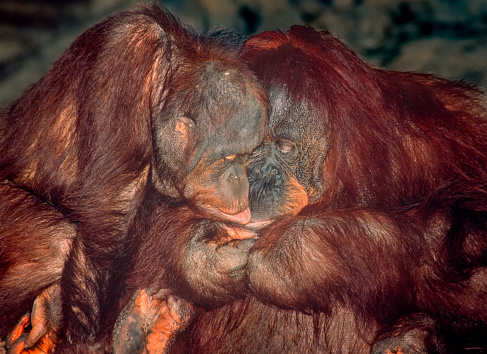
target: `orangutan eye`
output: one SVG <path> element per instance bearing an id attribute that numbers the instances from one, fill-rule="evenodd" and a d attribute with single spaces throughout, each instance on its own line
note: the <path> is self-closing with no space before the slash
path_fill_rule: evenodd
<path id="1" fill-rule="evenodd" d="M 295 144 L 289 140 L 285 139 L 280 139 L 276 141 L 276 143 L 279 149 L 282 153 L 286 154 L 294 150 L 295 148 Z"/>

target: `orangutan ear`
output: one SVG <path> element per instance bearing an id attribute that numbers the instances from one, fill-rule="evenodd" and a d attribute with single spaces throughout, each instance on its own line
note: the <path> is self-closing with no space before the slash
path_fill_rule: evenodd
<path id="1" fill-rule="evenodd" d="M 181 134 L 186 137 L 188 134 L 190 129 L 192 129 L 195 125 L 194 121 L 186 116 L 182 116 L 177 119 L 175 127 L 175 131 Z"/>

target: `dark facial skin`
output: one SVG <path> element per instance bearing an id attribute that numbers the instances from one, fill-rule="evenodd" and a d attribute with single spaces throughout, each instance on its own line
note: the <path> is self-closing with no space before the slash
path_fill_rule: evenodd
<path id="1" fill-rule="evenodd" d="M 284 215 L 296 215 L 310 202 L 317 199 L 320 195 L 323 184 L 319 177 L 319 164 L 327 153 L 326 134 L 326 129 L 314 111 L 307 106 L 306 102 L 290 101 L 285 91 L 278 88 L 270 89 L 269 95 L 273 109 L 270 117 L 266 125 L 264 142 L 253 152 L 249 159 L 248 171 L 250 184 L 250 202 L 252 213 L 252 221 L 249 227 L 263 227 L 273 220 Z M 307 117 L 306 121 L 299 117 Z"/>
<path id="2" fill-rule="evenodd" d="M 243 75 L 230 66 L 215 62 L 209 62 L 191 74 L 184 73 L 183 77 L 176 77 L 175 81 L 184 83 L 180 89 L 184 93 L 192 87 L 200 87 L 201 91 L 194 92 L 190 95 L 174 95 L 167 105 L 168 109 L 164 113 L 155 123 L 158 128 L 154 137 L 156 149 L 156 164 L 169 167 L 169 169 L 160 169 L 158 174 L 154 176 L 155 180 L 163 181 L 168 178 L 174 181 L 175 191 L 167 188 L 167 184 L 156 183 L 157 188 L 167 194 L 178 193 L 203 215 L 219 220 L 226 220 L 244 224 L 250 221 L 250 212 L 248 208 L 248 182 L 245 169 L 246 157 L 260 142 L 263 136 L 263 126 L 267 113 L 266 109 L 256 91 L 256 87 L 248 85 Z"/>

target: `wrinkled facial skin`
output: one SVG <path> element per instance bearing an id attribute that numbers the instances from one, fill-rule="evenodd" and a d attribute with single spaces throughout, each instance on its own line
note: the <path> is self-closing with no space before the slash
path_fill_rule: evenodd
<path id="1" fill-rule="evenodd" d="M 246 158 L 262 141 L 265 121 L 268 115 L 268 101 L 260 86 L 236 70 L 216 61 L 203 64 L 191 79 L 186 77 L 176 80 L 189 86 L 176 90 L 183 93 L 175 96 L 164 111 L 168 113 L 155 123 L 159 133 L 155 135 L 156 166 L 159 166 L 156 172 L 155 183 L 159 189 L 168 188 L 162 182 L 158 185 L 158 181 L 172 180 L 172 185 L 176 186 L 176 191 L 163 190 L 164 194 L 176 193 L 204 217 L 243 224 L 247 224 L 250 220 L 249 202 L 248 198 L 249 186 L 245 168 Z"/>
<path id="2" fill-rule="evenodd" d="M 308 197 L 304 188 L 296 179 L 296 172 L 297 152 L 296 145 L 291 141 L 281 137 L 268 137 L 263 144 L 260 145 L 252 155 L 251 162 L 248 167 L 249 171 L 250 192 L 249 196 L 253 222 L 272 220 L 282 215 L 296 215 L 308 202 Z"/>
<path id="3" fill-rule="evenodd" d="M 277 88 L 270 93 L 272 112 L 267 124 L 265 137 L 263 142 L 252 154 L 249 158 L 248 168 L 250 188 L 249 198 L 252 215 L 252 224 L 258 227 L 257 223 L 271 221 L 282 215 L 296 215 L 310 202 L 320 197 L 323 187 L 319 180 L 320 168 L 327 150 L 326 130 L 323 121 L 313 115 L 313 111 L 304 100 L 300 101 L 285 94 L 284 90 Z"/>
<path id="4" fill-rule="evenodd" d="M 205 216 L 218 220 L 225 220 L 235 222 L 241 224 L 247 224 L 251 217 L 248 198 L 249 192 L 249 185 L 244 164 L 246 159 L 246 155 L 231 155 L 216 161 L 207 168 L 201 162 L 195 171 L 195 175 L 186 186 L 185 194 L 193 196 L 191 198 L 193 206 Z"/>

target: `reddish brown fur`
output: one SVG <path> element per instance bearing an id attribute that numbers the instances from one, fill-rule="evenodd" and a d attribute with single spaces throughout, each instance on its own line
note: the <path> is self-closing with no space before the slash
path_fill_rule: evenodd
<path id="1" fill-rule="evenodd" d="M 135 228 L 136 215 L 148 211 L 142 206 L 150 190 L 153 200 L 191 204 L 201 215 L 207 211 L 205 201 L 211 201 L 211 206 L 230 214 L 240 212 L 248 206 L 246 186 L 233 185 L 223 194 L 207 187 L 228 166 L 236 166 L 237 162 L 219 163 L 225 156 L 250 152 L 261 140 L 263 123 L 267 109 L 267 98 L 252 74 L 237 58 L 236 53 L 216 39 L 200 36 L 185 28 L 169 13 L 152 5 L 113 15 L 80 36 L 43 77 L 2 113 L 0 121 L 0 323 L 0 338 L 4 338 L 25 312 L 29 310 L 35 297 L 52 284 L 60 282 L 62 290 L 63 319 L 59 337 L 67 343 L 91 343 L 117 315 L 112 310 L 118 303 L 119 280 L 131 258 L 125 252 L 130 245 L 129 230 Z M 182 121 L 189 129 L 178 129 Z"/>
<path id="2" fill-rule="evenodd" d="M 248 269 L 251 294 L 247 298 L 213 311 L 201 311 L 179 344 L 188 346 L 192 352 L 211 353 L 327 352 L 354 353 L 369 351 L 376 336 L 388 329 L 403 316 L 422 311 L 435 320 L 430 337 L 426 338 L 430 349 L 455 351 L 476 346 L 486 348 L 487 310 L 487 110 L 484 98 L 476 88 L 423 74 L 391 72 L 370 67 L 328 33 L 297 26 L 286 33 L 267 32 L 250 39 L 244 47 L 242 57 L 258 75 L 269 95 L 273 110 L 266 131 L 265 142 L 270 143 L 281 137 L 292 141 L 299 151 L 296 178 L 308 191 L 309 205 L 296 216 L 285 216 L 266 228 L 251 252 Z M 418 329 L 420 342 L 427 337 Z"/>

